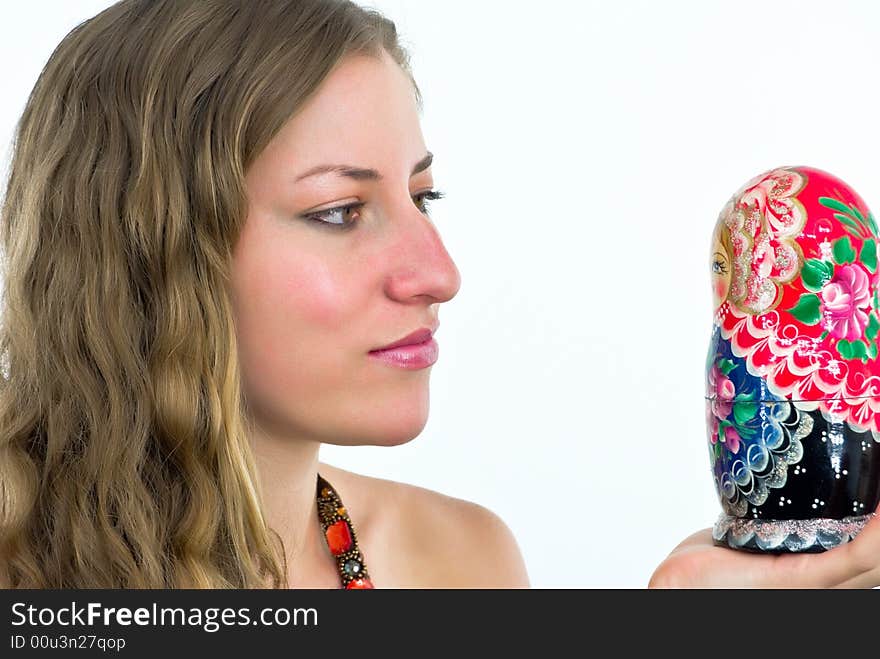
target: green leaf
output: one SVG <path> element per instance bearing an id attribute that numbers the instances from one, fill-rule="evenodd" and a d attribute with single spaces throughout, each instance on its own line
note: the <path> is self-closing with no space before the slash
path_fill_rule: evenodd
<path id="1" fill-rule="evenodd" d="M 875 313 L 871 313 L 869 316 L 869 321 L 866 329 L 865 334 L 868 340 L 873 342 L 876 338 L 880 329 L 880 324 Z"/>
<path id="2" fill-rule="evenodd" d="M 753 402 L 735 402 L 733 406 L 734 419 L 738 425 L 743 426 L 757 414 L 758 404 Z"/>
<path id="3" fill-rule="evenodd" d="M 849 206 L 850 210 L 850 214 L 856 218 L 861 222 L 864 223 L 866 220 L 865 216 L 861 212 L 855 205 L 852 204 Z"/>
<path id="4" fill-rule="evenodd" d="M 861 225 L 850 217 L 842 214 L 837 213 L 833 215 L 835 218 L 847 227 L 854 229 L 861 235 Z"/>
<path id="5" fill-rule="evenodd" d="M 807 325 L 817 325 L 821 319 L 820 304 L 820 300 L 818 296 L 814 294 L 803 294 L 795 307 L 788 309 L 789 313 L 802 322 Z"/>
<path id="6" fill-rule="evenodd" d="M 877 246 L 876 242 L 872 237 L 864 242 L 860 255 L 860 260 L 864 266 L 868 269 L 870 273 L 874 274 L 877 269 Z"/>
<path id="7" fill-rule="evenodd" d="M 725 359 L 721 359 L 718 363 L 719 370 L 726 376 L 728 375 L 736 368 L 736 364 L 731 360 Z"/>
<path id="8" fill-rule="evenodd" d="M 848 340 L 841 339 L 837 342 L 836 347 L 838 352 L 843 358 L 847 360 L 852 359 L 853 355 L 852 349 L 852 345 Z"/>
<path id="9" fill-rule="evenodd" d="M 869 212 L 867 219 L 867 223 L 869 228 L 874 236 L 877 236 L 880 231 L 878 231 L 878 227 L 872 213 Z"/>
<path id="10" fill-rule="evenodd" d="M 820 197 L 818 201 L 822 205 L 828 208 L 848 215 L 852 215 L 852 210 L 845 204 L 835 199 L 827 197 Z"/>
<path id="11" fill-rule="evenodd" d="M 868 355 L 868 351 L 867 346 L 864 341 L 860 340 L 851 343 L 852 351 L 852 358 L 857 359 L 866 359 Z"/>
<path id="12" fill-rule="evenodd" d="M 864 235 L 855 230 L 850 227 L 846 226 L 844 226 L 844 230 L 848 233 L 854 237 L 859 240 L 863 240 L 864 239 Z"/>
<path id="13" fill-rule="evenodd" d="M 817 259 L 811 259 L 806 261 L 801 271 L 802 280 L 806 289 L 817 293 L 821 291 L 825 284 L 831 277 L 833 273 L 833 265 Z"/>
<path id="14" fill-rule="evenodd" d="M 846 236 L 836 241 L 832 244 L 832 250 L 835 260 L 839 264 L 846 264 L 854 262 L 856 258 L 856 254 L 853 248 L 849 236 Z"/>
<path id="15" fill-rule="evenodd" d="M 868 355 L 871 360 L 876 359 L 878 355 L 878 347 L 876 342 L 872 341 L 868 347 Z"/>
<path id="16" fill-rule="evenodd" d="M 821 342 L 825 340 L 829 335 L 829 333 L 828 331 L 824 331 L 820 336 L 819 338 L 819 342 Z"/>

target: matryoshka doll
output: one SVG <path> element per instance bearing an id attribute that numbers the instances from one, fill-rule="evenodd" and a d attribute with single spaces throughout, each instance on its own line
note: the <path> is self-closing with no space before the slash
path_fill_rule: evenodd
<path id="1" fill-rule="evenodd" d="M 723 511 L 712 532 L 716 543 L 753 551 L 800 552 L 824 551 L 854 538 L 880 503 L 880 392 L 878 227 L 864 201 L 843 181 L 825 172 L 807 167 L 786 167 L 770 171 L 750 181 L 725 205 L 714 231 L 711 263 L 715 311 L 713 333 L 706 365 L 706 420 L 712 473 Z"/>

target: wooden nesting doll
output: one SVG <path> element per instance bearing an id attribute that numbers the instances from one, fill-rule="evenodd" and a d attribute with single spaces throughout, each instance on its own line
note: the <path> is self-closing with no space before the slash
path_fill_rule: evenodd
<path id="1" fill-rule="evenodd" d="M 713 530 L 716 543 L 740 549 L 775 552 L 810 552 L 826 550 L 853 539 L 880 503 L 880 390 L 878 228 L 869 208 L 850 186 L 826 172 L 807 167 L 783 167 L 765 173 L 746 184 L 723 208 L 714 231 L 711 262 L 715 315 L 706 368 L 706 423 L 713 478 L 723 511 Z"/>

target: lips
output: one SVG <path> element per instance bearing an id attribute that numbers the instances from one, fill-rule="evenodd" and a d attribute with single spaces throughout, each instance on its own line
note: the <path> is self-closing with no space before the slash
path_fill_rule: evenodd
<path id="1" fill-rule="evenodd" d="M 401 347 L 423 344 L 431 340 L 435 331 L 427 328 L 423 328 L 414 332 L 395 342 L 381 348 L 376 349 L 370 352 L 379 352 Z"/>
<path id="2" fill-rule="evenodd" d="M 382 348 L 370 351 L 369 357 L 383 363 L 387 366 L 408 370 L 422 370 L 430 367 L 438 361 L 439 347 L 433 336 L 435 329 L 424 328 L 416 331 L 397 341 Z"/>

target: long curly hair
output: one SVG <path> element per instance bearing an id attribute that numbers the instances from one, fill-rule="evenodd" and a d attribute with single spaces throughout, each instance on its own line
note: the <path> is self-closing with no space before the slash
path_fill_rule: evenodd
<path id="1" fill-rule="evenodd" d="M 286 588 L 287 567 L 283 544 L 264 518 L 261 489 L 248 439 L 250 415 L 240 385 L 236 337 L 228 287 L 233 249 L 246 216 L 245 172 L 253 161 L 347 54 L 389 54 L 413 78 L 393 22 L 348 0 L 123 0 L 74 28 L 56 48 L 39 77 L 16 128 L 12 161 L 2 208 L 3 290 L 0 346 L 0 579 L 12 588 Z M 412 81 L 419 108 L 422 95 Z"/>

